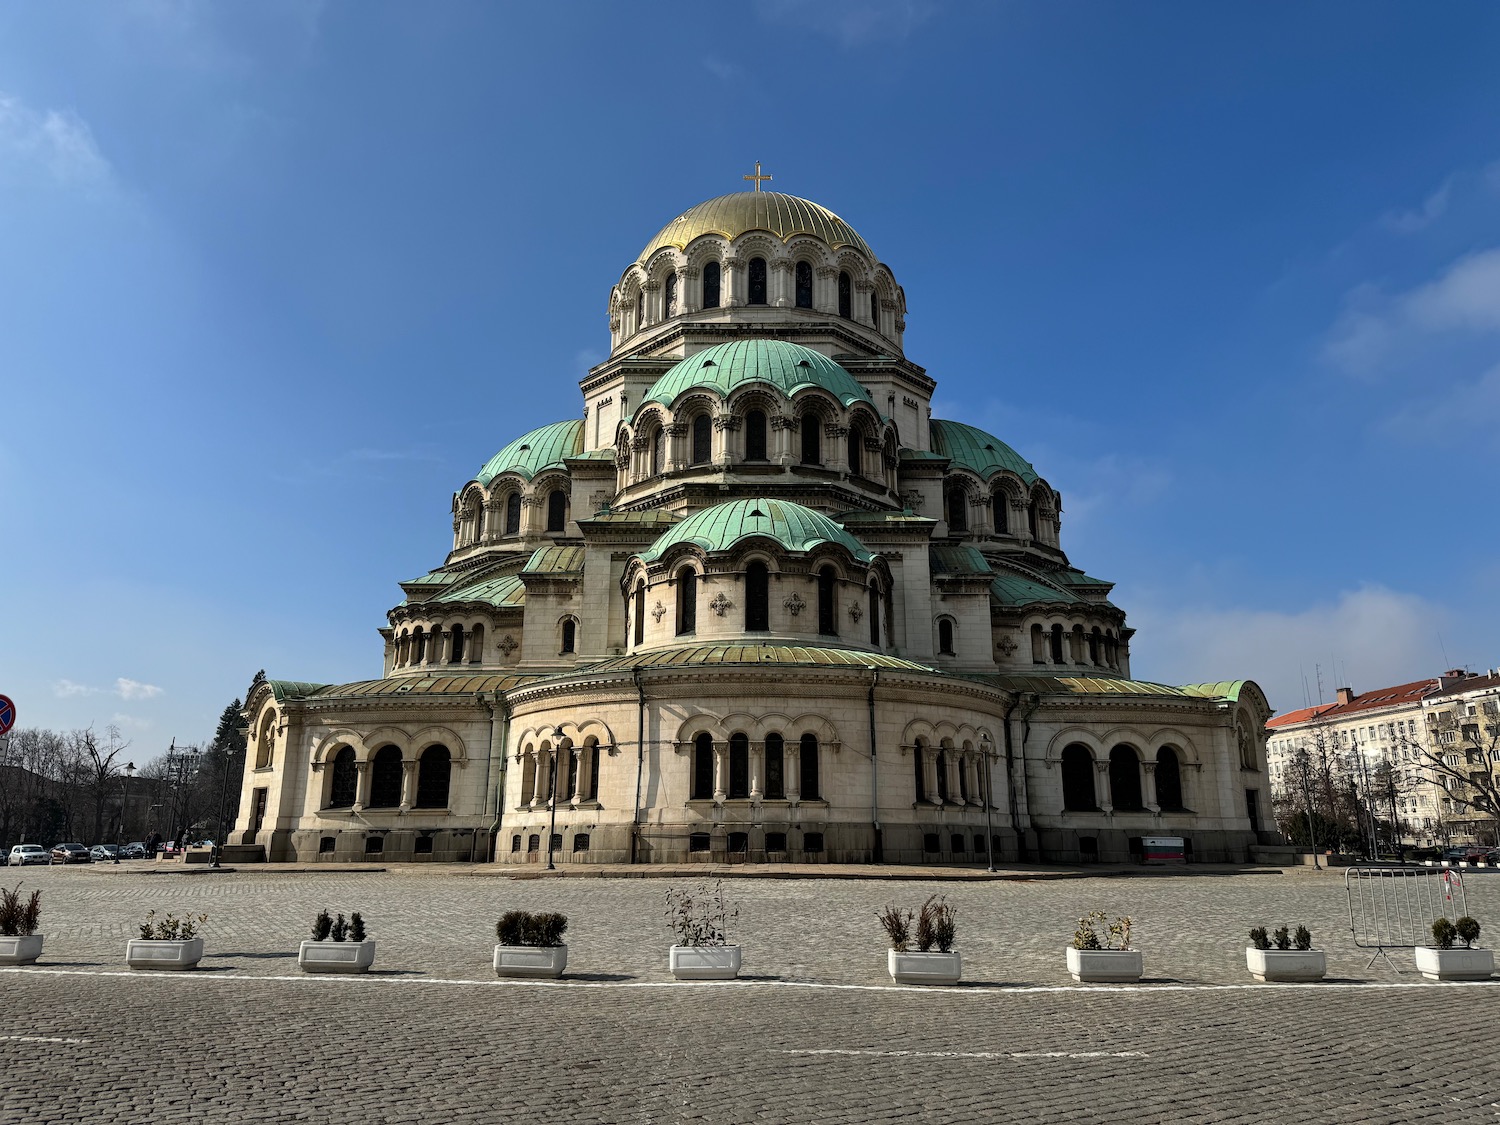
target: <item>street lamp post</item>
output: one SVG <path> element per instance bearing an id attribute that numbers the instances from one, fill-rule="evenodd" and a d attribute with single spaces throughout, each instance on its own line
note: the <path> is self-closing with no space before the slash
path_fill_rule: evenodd
<path id="1" fill-rule="evenodd" d="M 222 764 L 221 790 L 216 825 L 216 835 L 213 849 L 211 867 L 220 868 L 220 856 L 222 848 L 227 841 L 227 834 L 225 830 L 225 810 L 227 799 L 227 784 L 233 761 L 244 751 L 237 749 L 232 754 L 221 752 Z"/>
<path id="2" fill-rule="evenodd" d="M 993 874 L 996 870 L 993 843 L 994 839 L 993 822 L 993 780 L 991 759 L 992 745 L 988 736 L 983 736 L 980 743 L 984 772 L 984 794 L 987 832 L 986 837 L 987 871 Z"/>
<path id="3" fill-rule="evenodd" d="M 120 861 L 120 853 L 123 843 L 129 806 L 129 783 L 136 769 L 133 762 L 128 762 L 124 769 L 125 776 L 123 787 L 121 814 L 117 836 L 117 845 L 113 860 L 114 864 L 118 865 Z"/>
<path id="4" fill-rule="evenodd" d="M 564 733 L 561 725 L 554 727 L 550 769 L 550 797 L 549 802 L 551 807 L 546 870 L 555 870 L 553 858 L 555 834 L 557 787 L 560 745 Z"/>

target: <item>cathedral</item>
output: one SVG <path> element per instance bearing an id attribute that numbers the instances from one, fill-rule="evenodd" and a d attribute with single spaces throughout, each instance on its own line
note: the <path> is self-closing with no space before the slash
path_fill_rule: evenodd
<path id="1" fill-rule="evenodd" d="M 281 680 L 258 682 L 244 705 L 250 741 L 239 818 L 230 841 L 238 854 L 276 861 L 460 861 L 516 864 L 714 862 L 848 863 L 1121 862 L 1141 858 L 1153 837 L 1178 837 L 1190 861 L 1244 861 L 1269 826 L 1264 694 L 1249 680 L 1174 686 L 1134 678 L 1127 618 L 1108 582 L 1076 567 L 1063 549 L 1063 498 L 1016 448 L 972 425 L 930 416 L 936 379 L 904 354 L 908 299 L 892 270 L 840 216 L 809 200 L 763 189 L 759 166 L 751 188 L 689 207 L 652 236 L 608 288 L 609 357 L 582 378 L 580 415 L 533 429 L 504 444 L 452 496 L 452 542 L 437 568 L 400 583 L 404 598 L 387 614 L 381 678 L 333 685 Z"/>

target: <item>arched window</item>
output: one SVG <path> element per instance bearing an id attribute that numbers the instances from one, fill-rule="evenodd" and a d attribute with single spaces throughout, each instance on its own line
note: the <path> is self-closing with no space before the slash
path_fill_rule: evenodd
<path id="1" fill-rule="evenodd" d="M 663 289 L 663 315 L 665 319 L 675 316 L 677 311 L 677 292 L 678 284 L 676 272 L 670 272 L 665 279 Z"/>
<path id="2" fill-rule="evenodd" d="M 569 654 L 576 652 L 576 638 L 577 624 L 573 618 L 567 618 L 562 622 L 561 635 L 561 644 L 560 653 Z"/>
<path id="3" fill-rule="evenodd" d="M 1059 624 L 1054 624 L 1051 629 L 1050 636 L 1051 661 L 1055 664 L 1061 664 L 1065 663 L 1063 639 L 1064 628 Z"/>
<path id="4" fill-rule="evenodd" d="M 851 427 L 848 436 L 847 458 L 849 472 L 856 476 L 862 476 L 863 431 L 856 427 Z"/>
<path id="5" fill-rule="evenodd" d="M 386 745 L 379 749 L 372 760 L 369 808 L 392 808 L 400 805 L 403 772 L 401 751 L 395 745 Z"/>
<path id="6" fill-rule="evenodd" d="M 635 303 L 635 328 L 637 331 L 644 327 L 645 323 L 644 310 L 644 294 L 638 292 Z"/>
<path id="7" fill-rule="evenodd" d="M 693 420 L 691 426 L 691 464 L 703 464 L 709 462 L 712 456 L 711 419 L 707 414 L 699 414 Z"/>
<path id="8" fill-rule="evenodd" d="M 731 734 L 729 745 L 729 770 L 728 797 L 732 799 L 748 799 L 750 794 L 749 773 L 749 746 L 748 737 L 742 733 Z"/>
<path id="9" fill-rule="evenodd" d="M 938 623 L 938 634 L 939 650 L 940 654 L 954 655 L 954 631 L 952 619 L 941 618 Z"/>
<path id="10" fill-rule="evenodd" d="M 427 637 L 423 627 L 418 626 L 413 633 L 414 643 L 414 663 L 420 664 L 424 662 L 426 657 Z"/>
<path id="11" fill-rule="evenodd" d="M 275 734 L 275 718 L 274 713 L 267 716 L 262 726 L 256 745 L 255 768 L 265 768 L 272 765 Z"/>
<path id="12" fill-rule="evenodd" d="M 598 791 L 599 759 L 599 748 L 597 740 L 591 738 L 586 744 L 585 752 L 588 756 L 588 788 L 585 796 L 589 799 L 597 799 Z"/>
<path id="13" fill-rule="evenodd" d="M 870 626 L 869 638 L 871 644 L 878 647 L 881 643 L 880 623 L 881 619 L 881 599 L 879 587 L 872 583 L 868 589 L 868 614 Z"/>
<path id="14" fill-rule="evenodd" d="M 1097 809 L 1094 781 L 1094 764 L 1092 756 L 1087 748 L 1077 743 L 1064 748 L 1061 758 L 1061 775 L 1064 809 L 1072 811 L 1089 811 Z"/>
<path id="15" fill-rule="evenodd" d="M 767 427 L 767 417 L 763 411 L 756 409 L 748 412 L 745 417 L 745 457 L 747 461 L 764 461 L 768 459 Z"/>
<path id="16" fill-rule="evenodd" d="M 852 319 L 852 299 L 850 275 L 845 271 L 841 271 L 838 276 L 838 315 L 845 319 Z"/>
<path id="17" fill-rule="evenodd" d="M 1117 810 L 1130 811 L 1143 809 L 1139 757 L 1130 746 L 1118 745 L 1110 751 L 1109 776 L 1112 807 Z"/>
<path id="18" fill-rule="evenodd" d="M 559 753 L 565 757 L 567 763 L 565 790 L 558 795 L 564 800 L 570 800 L 577 790 L 578 772 L 580 754 L 576 752 L 570 743 L 565 743 L 560 749 Z"/>
<path id="19" fill-rule="evenodd" d="M 522 761 L 521 794 L 521 804 L 527 804 L 533 802 L 536 794 L 537 768 L 536 758 L 531 746 L 528 746 L 524 752 Z"/>
<path id="20" fill-rule="evenodd" d="M 805 261 L 798 261 L 795 267 L 795 307 L 809 309 L 813 308 L 813 273 L 811 265 Z"/>
<path id="21" fill-rule="evenodd" d="M 451 643 L 448 663 L 453 664 L 461 663 L 464 657 L 465 637 L 464 627 L 460 624 L 454 624 L 450 635 Z"/>
<path id="22" fill-rule="evenodd" d="M 1038 511 L 1036 502 L 1033 500 L 1028 505 L 1028 525 L 1030 536 L 1033 540 L 1039 538 L 1038 527 Z"/>
<path id="23" fill-rule="evenodd" d="M 355 752 L 352 747 L 346 746 L 338 750 L 334 757 L 332 766 L 328 807 L 333 808 L 350 808 L 354 803 L 357 791 L 357 771 L 355 761 Z"/>
<path id="24" fill-rule="evenodd" d="M 785 800 L 784 751 L 784 740 L 780 734 L 772 733 L 766 736 L 764 748 L 765 765 L 764 798 L 770 800 Z"/>
<path id="25" fill-rule="evenodd" d="M 696 629 L 697 573 L 690 567 L 684 567 L 678 572 L 676 581 L 677 591 L 677 634 L 681 635 L 694 633 Z"/>
<path id="26" fill-rule="evenodd" d="M 1162 810 L 1179 811 L 1184 809 L 1180 764 L 1176 751 L 1171 747 L 1163 747 L 1157 751 L 1155 775 L 1157 804 Z"/>
<path id="27" fill-rule="evenodd" d="M 650 438 L 650 475 L 654 477 L 661 474 L 663 467 L 663 458 L 666 435 L 664 429 L 658 428 Z"/>
<path id="28" fill-rule="evenodd" d="M 718 308 L 721 302 L 720 289 L 721 269 L 719 261 L 709 261 L 703 268 L 703 298 L 702 305 L 703 309 Z"/>
<path id="29" fill-rule="evenodd" d="M 998 492 L 992 495 L 991 502 L 993 525 L 996 534 L 1009 534 L 1008 513 L 1009 505 L 1008 496 L 1003 492 Z"/>
<path id="30" fill-rule="evenodd" d="M 767 301 L 767 267 L 765 259 L 760 257 L 752 257 L 748 264 L 748 297 L 747 304 L 752 305 L 765 305 Z"/>
<path id="31" fill-rule="evenodd" d="M 801 446 L 801 463 L 807 465 L 822 465 L 821 446 L 822 419 L 814 413 L 808 412 L 802 416 L 800 428 Z"/>
<path id="32" fill-rule="evenodd" d="M 1035 623 L 1031 625 L 1030 632 L 1032 659 L 1035 664 L 1044 664 L 1047 659 L 1046 649 L 1047 645 L 1045 633 L 1042 626 Z"/>
<path id="33" fill-rule="evenodd" d="M 947 494 L 949 531 L 953 533 L 966 533 L 968 529 L 968 505 L 967 496 L 964 490 L 960 488 L 949 489 Z"/>
<path id="34" fill-rule="evenodd" d="M 644 635 L 645 604 L 646 596 L 646 584 L 642 579 L 636 586 L 634 605 L 634 644 L 639 645 L 643 643 Z"/>
<path id="35" fill-rule="evenodd" d="M 477 624 L 472 627 L 466 646 L 469 654 L 469 663 L 481 663 L 484 658 L 484 625 Z"/>
<path id="36" fill-rule="evenodd" d="M 451 753 L 444 745 L 428 746 L 419 759 L 417 786 L 416 807 L 425 808 L 444 808 L 448 804 L 451 769 Z"/>
<path id="37" fill-rule="evenodd" d="M 948 751 L 945 746 L 937 751 L 936 761 L 937 798 L 940 804 L 949 800 L 948 774 L 948 764 L 949 758 Z"/>
<path id="38" fill-rule="evenodd" d="M 800 741 L 799 760 L 800 779 L 799 792 L 801 800 L 820 800 L 820 774 L 819 747 L 817 737 L 810 733 L 802 734 Z"/>
<path id="39" fill-rule="evenodd" d="M 915 801 L 924 802 L 928 800 L 926 789 L 925 768 L 926 746 L 919 738 L 914 749 L 913 755 L 915 771 L 914 785 Z"/>
<path id="40" fill-rule="evenodd" d="M 765 563 L 756 560 L 749 563 L 746 570 L 745 627 L 748 632 L 769 631 L 769 571 Z"/>
<path id="41" fill-rule="evenodd" d="M 711 800 L 714 795 L 714 751 L 712 735 L 705 732 L 697 735 L 694 742 L 693 763 L 693 772 L 691 782 L 691 800 Z"/>
<path id="42" fill-rule="evenodd" d="M 817 572 L 817 598 L 818 628 L 820 635 L 837 636 L 835 605 L 836 575 L 832 566 L 825 566 Z"/>
<path id="43" fill-rule="evenodd" d="M 507 495 L 504 522 L 504 534 L 508 536 L 519 534 L 520 527 L 522 503 L 520 493 L 513 492 Z"/>
<path id="44" fill-rule="evenodd" d="M 872 325 L 878 330 L 880 323 L 880 310 L 878 294 L 872 291 L 870 295 L 870 320 Z"/>
<path id="45" fill-rule="evenodd" d="M 568 493 L 560 488 L 549 492 L 548 503 L 547 532 L 564 532 L 567 523 Z"/>
<path id="46" fill-rule="evenodd" d="M 1088 658 L 1090 663 L 1097 666 L 1101 663 L 1101 643 L 1102 636 L 1099 627 L 1094 626 L 1087 637 Z"/>

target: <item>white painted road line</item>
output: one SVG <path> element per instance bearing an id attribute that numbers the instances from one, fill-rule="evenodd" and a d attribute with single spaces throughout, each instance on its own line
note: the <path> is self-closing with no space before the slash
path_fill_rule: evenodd
<path id="1" fill-rule="evenodd" d="M 0 1041 L 8 1041 L 30 1043 L 50 1043 L 76 1045 L 89 1045 L 91 1040 L 80 1038 L 16 1035 L 0 1035 Z"/>
<path id="2" fill-rule="evenodd" d="M 987 1060 L 1002 1059 L 1041 1059 L 1045 1058 L 1086 1059 L 1104 1058 L 1117 1059 L 1151 1057 L 1144 1051 L 1097 1051 L 1077 1052 L 1055 1051 L 977 1052 L 896 1050 L 858 1049 L 777 1049 L 775 1053 L 805 1056 L 862 1056 L 886 1058 L 946 1058 Z"/>

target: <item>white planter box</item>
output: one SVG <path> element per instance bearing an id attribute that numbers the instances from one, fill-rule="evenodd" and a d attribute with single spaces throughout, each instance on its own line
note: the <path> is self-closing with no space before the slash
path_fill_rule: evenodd
<path id="1" fill-rule="evenodd" d="M 1084 983 L 1136 983 L 1143 973 L 1143 958 L 1140 950 L 1080 950 L 1070 946 L 1066 948 L 1068 970 L 1075 980 Z"/>
<path id="2" fill-rule="evenodd" d="M 1414 951 L 1416 967 L 1424 977 L 1430 980 L 1489 980 L 1494 974 L 1493 950 L 1456 948 L 1447 950 L 1418 946 Z"/>
<path id="3" fill-rule="evenodd" d="M 962 972 L 962 957 L 959 951 L 944 952 L 898 951 L 891 948 L 888 952 L 888 973 L 895 982 L 909 984 L 950 985 L 959 983 Z"/>
<path id="4" fill-rule="evenodd" d="M 1305 983 L 1323 980 L 1326 972 L 1326 957 L 1323 950 L 1263 950 L 1252 947 L 1246 947 L 1246 965 L 1254 979 L 1265 982 Z"/>
<path id="5" fill-rule="evenodd" d="M 204 945 L 201 936 L 186 940 L 158 940 L 132 939 L 127 942 L 127 965 L 133 969 L 172 970 L 186 970 L 195 967 L 203 955 Z"/>
<path id="6" fill-rule="evenodd" d="M 359 942 L 336 942 L 328 941 L 304 941 L 299 944 L 298 964 L 305 973 L 364 973 L 372 966 L 375 954 L 375 940 Z"/>
<path id="7" fill-rule="evenodd" d="M 531 978 L 556 978 L 561 976 L 567 965 L 568 948 L 565 944 L 553 947 L 511 946 L 497 944 L 494 948 L 494 968 L 498 977 Z"/>
<path id="8" fill-rule="evenodd" d="M 741 947 L 737 945 L 709 946 L 684 946 L 672 945 L 669 952 L 669 963 L 672 974 L 677 980 L 720 980 L 733 979 L 737 976 L 741 963 Z"/>
<path id="9" fill-rule="evenodd" d="M 16 965 L 29 964 L 37 960 L 41 953 L 43 945 L 43 934 L 34 934 L 23 936 L 0 936 L 0 965 Z"/>

